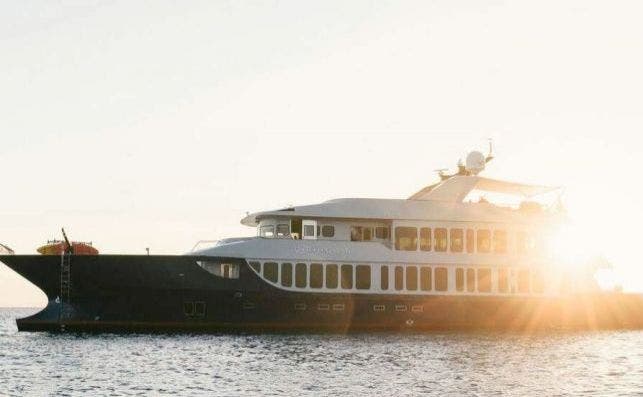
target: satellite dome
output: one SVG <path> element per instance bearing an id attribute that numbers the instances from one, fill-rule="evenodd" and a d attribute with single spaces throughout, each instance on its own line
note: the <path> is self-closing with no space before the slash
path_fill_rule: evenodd
<path id="1" fill-rule="evenodd" d="M 466 159 L 466 171 L 472 175 L 476 175 L 485 169 L 486 159 L 484 154 L 478 151 L 474 151 L 469 153 Z"/>

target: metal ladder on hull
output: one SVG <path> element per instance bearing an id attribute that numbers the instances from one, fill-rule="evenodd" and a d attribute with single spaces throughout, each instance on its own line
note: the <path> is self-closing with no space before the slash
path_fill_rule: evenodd
<path id="1" fill-rule="evenodd" d="M 71 287 L 71 259 L 72 253 L 66 252 L 61 255 L 60 278 L 60 301 L 59 322 L 64 319 L 69 318 L 71 314 L 71 301 L 70 297 Z M 60 324 L 63 329 L 65 324 Z"/>

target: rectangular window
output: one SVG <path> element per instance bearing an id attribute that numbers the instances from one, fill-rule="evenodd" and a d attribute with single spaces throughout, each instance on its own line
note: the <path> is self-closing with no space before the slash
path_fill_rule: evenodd
<path id="1" fill-rule="evenodd" d="M 475 233 L 473 229 L 467 229 L 466 234 L 466 247 L 467 253 L 474 253 L 475 251 Z"/>
<path id="2" fill-rule="evenodd" d="M 541 271 L 534 271 L 532 274 L 532 289 L 534 293 L 543 293 L 544 291 L 544 282 L 543 275 Z"/>
<path id="3" fill-rule="evenodd" d="M 431 229 L 429 228 L 420 228 L 420 250 L 425 251 L 430 251 L 431 249 L 432 244 L 431 237 Z"/>
<path id="4" fill-rule="evenodd" d="M 277 263 L 273 262 L 265 262 L 263 268 L 263 277 L 269 281 L 276 283 L 278 279 L 278 267 Z"/>
<path id="5" fill-rule="evenodd" d="M 403 267 L 399 266 L 395 266 L 395 289 L 399 291 L 403 289 L 403 276 L 404 270 L 403 272 Z"/>
<path id="6" fill-rule="evenodd" d="M 371 265 L 357 265 L 355 270 L 356 274 L 356 289 L 362 290 L 366 290 L 370 289 L 371 285 Z"/>
<path id="7" fill-rule="evenodd" d="M 359 226 L 351 226 L 351 241 L 363 241 L 363 228 Z"/>
<path id="8" fill-rule="evenodd" d="M 509 291 L 508 278 L 508 269 L 506 268 L 500 268 L 497 270 L 498 278 L 498 284 L 497 288 L 499 293 L 506 293 Z"/>
<path id="9" fill-rule="evenodd" d="M 388 266 L 381 266 L 381 290 L 388 290 L 389 286 L 389 271 Z"/>
<path id="10" fill-rule="evenodd" d="M 250 264 L 250 265 L 255 272 L 260 273 L 260 271 L 261 267 L 260 262 L 253 261 L 248 263 Z"/>
<path id="11" fill-rule="evenodd" d="M 450 248 L 451 252 L 462 252 L 464 247 L 464 234 L 463 229 L 450 229 Z"/>
<path id="12" fill-rule="evenodd" d="M 276 236 L 279 238 L 283 238 L 290 237 L 290 225 L 288 224 L 278 224 L 276 228 Z"/>
<path id="13" fill-rule="evenodd" d="M 434 231 L 435 240 L 434 249 L 437 252 L 446 252 L 448 247 L 448 243 L 447 230 L 446 228 L 435 228 Z"/>
<path id="14" fill-rule="evenodd" d="M 493 247 L 494 253 L 499 254 L 503 254 L 507 252 L 507 232 L 500 230 L 495 230 L 493 236 Z"/>
<path id="15" fill-rule="evenodd" d="M 338 286 L 338 265 L 334 264 L 330 264 L 326 265 L 326 288 L 333 289 L 337 288 Z"/>
<path id="16" fill-rule="evenodd" d="M 312 263 L 310 266 L 310 284 L 309 284 L 311 288 L 322 288 L 323 284 L 323 268 L 322 264 L 316 263 Z"/>
<path id="17" fill-rule="evenodd" d="M 342 265 L 341 268 L 341 285 L 342 289 L 352 289 L 353 287 L 353 266 L 351 265 Z"/>
<path id="18" fill-rule="evenodd" d="M 439 267 L 435 269 L 435 290 L 438 291 L 443 292 L 448 290 L 448 273 L 447 268 L 441 267 Z"/>
<path id="19" fill-rule="evenodd" d="M 478 292 L 487 293 L 491 292 L 491 270 L 487 268 L 482 268 L 477 270 L 477 278 Z"/>
<path id="20" fill-rule="evenodd" d="M 384 312 L 386 308 L 385 305 L 373 305 L 373 311 L 376 312 Z"/>
<path id="21" fill-rule="evenodd" d="M 372 239 L 372 233 L 373 229 L 370 227 L 364 227 L 363 230 L 363 240 L 366 241 L 371 241 Z"/>
<path id="22" fill-rule="evenodd" d="M 527 251 L 527 236 L 525 232 L 517 232 L 516 235 L 516 252 L 520 254 L 525 254 Z"/>
<path id="23" fill-rule="evenodd" d="M 387 227 L 376 227 L 375 230 L 375 237 L 378 239 L 388 239 L 389 237 L 389 228 Z"/>
<path id="24" fill-rule="evenodd" d="M 261 226 L 260 229 L 260 237 L 266 238 L 270 238 L 274 237 L 274 227 L 273 225 L 269 225 L 267 226 Z"/>
<path id="25" fill-rule="evenodd" d="M 457 268 L 455 277 L 456 277 L 456 291 L 461 292 L 465 291 L 464 290 L 464 269 L 460 268 Z M 437 275 L 436 273 L 436 277 L 437 279 Z M 437 269 L 436 272 L 437 274 Z"/>
<path id="26" fill-rule="evenodd" d="M 467 283 L 467 291 L 470 292 L 474 292 L 475 290 L 475 277 L 476 273 L 475 269 L 467 269 L 466 275 Z"/>
<path id="27" fill-rule="evenodd" d="M 295 267 L 295 284 L 297 288 L 306 288 L 307 284 L 307 267 L 305 263 L 297 263 Z"/>
<path id="28" fill-rule="evenodd" d="M 477 253 L 489 253 L 491 248 L 491 234 L 489 230 L 477 230 Z"/>
<path id="29" fill-rule="evenodd" d="M 314 225 L 306 224 L 307 225 L 303 225 L 303 233 L 304 237 L 314 237 L 315 235 L 315 227 Z"/>
<path id="30" fill-rule="evenodd" d="M 330 238 L 334 237 L 335 233 L 335 227 L 332 225 L 323 225 L 321 229 L 321 233 L 322 237 L 326 238 Z"/>
<path id="31" fill-rule="evenodd" d="M 396 227 L 395 230 L 395 246 L 396 250 L 411 251 L 417 251 L 417 228 L 413 227 Z"/>
<path id="32" fill-rule="evenodd" d="M 421 267 L 420 270 L 420 287 L 422 291 L 431 291 L 432 289 L 432 268 L 430 267 Z"/>
<path id="33" fill-rule="evenodd" d="M 530 289 L 530 273 L 529 269 L 520 269 L 518 272 L 518 292 L 521 293 L 529 293 Z"/>
<path id="34" fill-rule="evenodd" d="M 290 263 L 282 263 L 281 266 L 281 285 L 287 287 L 291 287 L 292 285 L 292 264 Z"/>
<path id="35" fill-rule="evenodd" d="M 417 286 L 418 282 L 417 277 L 417 267 L 415 266 L 407 266 L 406 269 L 406 289 L 412 291 L 413 291 L 417 290 Z"/>

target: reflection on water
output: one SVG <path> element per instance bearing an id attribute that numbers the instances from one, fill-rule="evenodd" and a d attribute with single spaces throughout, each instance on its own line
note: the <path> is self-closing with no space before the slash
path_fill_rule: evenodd
<path id="1" fill-rule="evenodd" d="M 0 309 L 0 395 L 79 395 L 83 394 L 142 395 L 339 395 L 498 395 L 641 395 L 643 391 L 643 331 L 574 333 L 527 335 L 500 333 L 379 334 L 325 335 L 55 335 L 43 333 L 17 333 L 14 319 L 28 314 L 28 310 Z"/>

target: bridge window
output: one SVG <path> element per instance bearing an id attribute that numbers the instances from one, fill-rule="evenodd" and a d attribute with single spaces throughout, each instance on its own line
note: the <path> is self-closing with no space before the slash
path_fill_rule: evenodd
<path id="1" fill-rule="evenodd" d="M 396 250 L 413 251 L 417 251 L 417 228 L 413 227 L 395 227 L 395 240 L 396 238 L 395 244 Z"/>
<path id="2" fill-rule="evenodd" d="M 334 264 L 330 264 L 326 265 L 326 288 L 333 289 L 337 288 L 338 284 L 338 265 Z"/>
<path id="3" fill-rule="evenodd" d="M 323 268 L 322 264 L 316 263 L 310 264 L 310 284 L 309 284 L 311 288 L 322 288 L 323 284 Z"/>
<path id="4" fill-rule="evenodd" d="M 448 273 L 447 268 L 441 267 L 439 267 L 435 269 L 435 290 L 438 291 L 443 292 L 448 290 Z"/>
<path id="5" fill-rule="evenodd" d="M 478 292 L 487 293 L 491 292 L 491 270 L 487 268 L 482 268 L 477 270 L 477 276 Z"/>
<path id="6" fill-rule="evenodd" d="M 389 271 L 388 266 L 381 266 L 381 290 L 388 290 L 389 286 Z"/>
<path id="7" fill-rule="evenodd" d="M 455 274 L 456 280 L 456 291 L 461 292 L 465 291 L 464 290 L 464 281 L 465 283 L 464 276 L 464 269 L 460 268 L 457 268 L 455 272 L 457 273 Z M 437 277 L 437 269 L 436 271 L 436 279 Z"/>
<path id="8" fill-rule="evenodd" d="M 373 229 L 370 227 L 364 227 L 363 230 L 363 240 L 366 241 L 371 241 L 372 239 Z"/>
<path id="9" fill-rule="evenodd" d="M 482 253 L 488 253 L 490 252 L 491 244 L 491 234 L 489 230 L 478 230 L 477 233 L 477 252 Z"/>
<path id="10" fill-rule="evenodd" d="M 497 272 L 498 272 L 498 292 L 503 293 L 507 293 L 509 289 L 508 280 L 508 269 L 506 268 L 499 268 Z"/>
<path id="11" fill-rule="evenodd" d="M 378 239 L 388 239 L 389 237 L 389 228 L 387 227 L 376 227 L 375 230 L 375 237 Z"/>
<path id="12" fill-rule="evenodd" d="M 426 291 L 431 291 L 432 287 L 432 268 L 430 267 L 421 267 L 420 270 L 420 286 L 421 290 Z"/>
<path id="13" fill-rule="evenodd" d="M 412 291 L 417 290 L 417 267 L 413 266 L 407 266 L 406 269 L 406 289 Z"/>
<path id="14" fill-rule="evenodd" d="M 274 236 L 274 226 L 272 225 L 267 225 L 265 226 L 261 226 L 260 229 L 260 237 L 267 238 L 273 238 Z"/>
<path id="15" fill-rule="evenodd" d="M 314 238 L 315 236 L 315 225 L 311 224 L 304 224 L 303 227 L 303 236 L 305 237 L 309 237 Z"/>
<path id="16" fill-rule="evenodd" d="M 292 285 L 292 264 L 290 263 L 282 263 L 281 266 L 281 285 L 287 287 L 291 287 Z"/>
<path id="17" fill-rule="evenodd" d="M 494 253 L 498 254 L 502 254 L 507 252 L 507 232 L 500 230 L 495 230 L 493 237 L 493 243 Z"/>
<path id="18" fill-rule="evenodd" d="M 276 227 L 276 237 L 281 238 L 291 237 L 290 236 L 290 225 L 288 224 L 278 224 Z"/>
<path id="19" fill-rule="evenodd" d="M 420 228 L 420 250 L 425 251 L 430 251 L 432 243 L 431 238 L 431 229 L 429 228 Z"/>
<path id="20" fill-rule="evenodd" d="M 473 229 L 467 229 L 466 234 L 466 247 L 467 253 L 474 253 L 475 251 L 475 233 Z"/>
<path id="21" fill-rule="evenodd" d="M 351 241 L 363 241 L 363 228 L 360 226 L 351 226 Z"/>
<path id="22" fill-rule="evenodd" d="M 402 266 L 396 266 L 395 269 L 395 289 L 399 291 L 403 289 L 403 281 L 404 270 Z"/>
<path id="23" fill-rule="evenodd" d="M 435 248 L 434 246 L 435 251 L 440 252 L 446 252 L 448 247 L 448 244 L 447 229 L 443 228 L 436 228 L 435 230 L 434 228 L 435 244 Z"/>
<path id="24" fill-rule="evenodd" d="M 475 276 L 476 272 L 475 269 L 467 269 L 466 275 L 467 283 L 467 291 L 470 292 L 474 292 L 475 290 Z"/>
<path id="25" fill-rule="evenodd" d="M 365 290 L 370 289 L 371 283 L 371 265 L 356 265 L 356 288 L 361 290 Z"/>
<path id="26" fill-rule="evenodd" d="M 450 248 L 451 252 L 462 252 L 463 250 L 464 243 L 463 241 L 464 237 L 463 233 L 463 229 L 451 229 L 450 232 Z"/>
<path id="27" fill-rule="evenodd" d="M 341 287 L 344 289 L 352 289 L 353 287 L 353 266 L 351 265 L 342 265 L 341 268 Z"/>
<path id="28" fill-rule="evenodd" d="M 261 266 L 260 262 L 252 261 L 253 262 L 249 262 L 249 264 L 254 271 L 258 273 L 260 273 Z"/>
<path id="29" fill-rule="evenodd" d="M 321 233 L 322 237 L 326 238 L 330 238 L 334 237 L 335 233 L 335 227 L 332 225 L 323 225 L 321 229 Z"/>
<path id="30" fill-rule="evenodd" d="M 530 273 L 529 269 L 520 269 L 518 272 L 518 292 L 521 293 L 529 293 L 530 289 Z"/>
<path id="31" fill-rule="evenodd" d="M 307 267 L 305 263 L 297 263 L 295 267 L 295 284 L 297 288 L 306 288 L 307 282 Z"/>
<path id="32" fill-rule="evenodd" d="M 263 268 L 263 277 L 269 281 L 276 283 L 278 279 L 278 267 L 277 263 L 273 262 L 265 262 Z"/>

